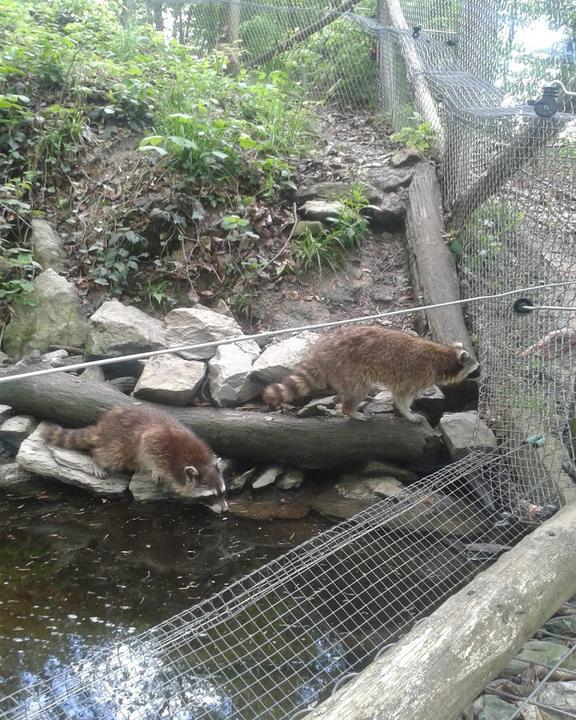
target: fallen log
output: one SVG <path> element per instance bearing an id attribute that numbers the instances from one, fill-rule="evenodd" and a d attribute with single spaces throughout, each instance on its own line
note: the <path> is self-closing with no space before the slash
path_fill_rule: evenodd
<path id="1" fill-rule="evenodd" d="M 351 682 L 305 717 L 304 720 L 366 720 L 378 718 L 389 720 L 451 720 L 459 715 L 532 635 L 565 601 L 576 593 L 576 505 L 570 505 L 536 530 L 451 598 Z"/>
<path id="2" fill-rule="evenodd" d="M 440 188 L 433 166 L 429 163 L 420 163 L 416 168 L 409 190 L 406 223 L 406 235 L 409 252 L 408 256 L 413 282 L 416 304 L 428 305 L 454 301 L 460 299 L 459 285 L 452 254 L 445 241 Z M 433 338 L 439 342 L 448 343 L 459 340 L 474 357 L 474 349 L 467 330 L 461 305 L 456 304 L 426 311 L 426 318 Z"/>
<path id="3" fill-rule="evenodd" d="M 437 459 L 440 446 L 439 435 L 426 424 L 416 425 L 394 415 L 384 415 L 362 422 L 341 418 L 330 419 L 298 418 L 284 414 L 208 408 L 180 408 L 160 406 L 208 442 L 216 453 L 224 457 L 251 459 L 257 461 L 283 463 L 310 468 L 324 468 L 344 463 L 377 459 L 414 465 L 432 463 Z M 0 384 L 0 403 L 12 406 L 17 412 L 31 415 L 42 420 L 50 420 L 70 426 L 80 426 L 93 423 L 102 412 L 115 405 L 136 404 L 136 400 L 128 397 L 106 383 L 92 383 L 64 373 L 11 381 Z"/>

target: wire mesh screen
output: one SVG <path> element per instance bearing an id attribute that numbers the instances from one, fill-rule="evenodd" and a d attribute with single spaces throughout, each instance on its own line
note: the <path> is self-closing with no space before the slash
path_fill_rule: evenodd
<path id="1" fill-rule="evenodd" d="M 527 517 L 528 500 L 517 492 L 498 459 L 476 455 L 412 486 L 408 492 L 376 505 L 292 551 L 202 603 L 122 645 L 91 656 L 47 682 L 37 683 L 0 702 L 0 716 L 13 718 L 90 718 L 97 720 L 140 718 L 229 718 L 248 720 L 255 718 L 288 718 L 324 698 L 341 678 L 358 669 L 406 632 L 417 621 L 530 529 L 529 524 L 515 518 Z"/>
<path id="2" fill-rule="evenodd" d="M 557 507 L 559 492 L 573 477 L 575 313 L 557 309 L 514 310 L 511 299 L 501 298 L 468 304 L 469 325 L 478 342 L 483 374 L 480 409 L 498 433 L 500 452 L 489 456 L 475 452 L 305 544 L 202 603 L 122 645 L 91 656 L 52 679 L 32 685 L 0 701 L 0 717 L 93 720 L 281 719 L 315 706 L 348 674 L 359 669 L 529 530 Z M 463 298 L 546 284 L 551 287 L 526 296 L 532 306 L 575 307 L 576 278 L 576 124 L 569 95 L 559 98 L 559 112 L 540 118 L 526 101 L 540 97 L 542 85 L 557 76 L 570 87 L 573 56 L 565 39 L 563 52 L 525 65 L 533 56 L 518 47 L 518 27 L 531 28 L 544 14 L 550 33 L 561 33 L 574 19 L 574 10 L 560 0 L 548 1 L 533 18 L 523 3 L 494 0 L 379 0 L 378 4 L 347 2 L 327 6 L 286 0 L 285 4 L 204 2 L 148 5 L 143 15 L 167 34 L 206 54 L 222 42 L 235 47 L 244 66 L 283 70 L 300 81 L 310 94 L 326 102 L 380 108 L 396 128 L 413 121 L 415 111 L 432 118 L 444 153 L 441 167 L 445 204 L 451 215 L 451 245 L 458 262 Z M 514 85 L 523 61 L 523 82 Z"/>

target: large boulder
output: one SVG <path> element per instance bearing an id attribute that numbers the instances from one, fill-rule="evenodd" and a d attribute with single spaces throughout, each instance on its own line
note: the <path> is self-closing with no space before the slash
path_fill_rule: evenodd
<path id="1" fill-rule="evenodd" d="M 31 223 L 30 245 L 32 250 L 32 255 L 35 261 L 39 263 L 43 270 L 51 268 L 58 272 L 63 269 L 64 253 L 63 247 L 64 243 L 62 239 L 47 221 L 42 219 L 33 219 Z"/>
<path id="2" fill-rule="evenodd" d="M 178 308 L 171 311 L 166 317 L 165 321 L 168 345 L 172 346 L 193 345 L 212 342 L 220 340 L 242 336 L 243 332 L 234 319 L 223 314 L 199 306 L 192 308 Z M 213 357 L 216 353 L 217 346 L 196 349 L 179 352 L 182 357 L 188 359 L 205 360 Z"/>
<path id="3" fill-rule="evenodd" d="M 273 344 L 269 345 L 253 364 L 253 375 L 263 383 L 272 383 L 280 381 L 285 376 L 299 363 L 304 360 L 311 345 L 319 336 L 315 333 L 305 331 L 297 335 Z"/>
<path id="4" fill-rule="evenodd" d="M 33 417 L 24 415 L 15 415 L 5 420 L 0 426 L 0 440 L 13 450 L 17 450 L 25 439 L 34 431 L 38 423 Z"/>
<path id="5" fill-rule="evenodd" d="M 45 351 L 51 346 L 64 346 L 82 347 L 86 341 L 87 331 L 87 324 L 80 311 L 80 300 L 73 285 L 50 268 L 40 274 L 33 282 L 33 291 L 16 299 L 13 305 L 14 315 L 5 333 L 4 346 L 7 353 L 13 357 L 18 358 L 33 350 Z"/>
<path id="6" fill-rule="evenodd" d="M 202 362 L 186 360 L 175 355 L 161 355 L 150 358 L 146 363 L 143 372 L 134 389 L 134 396 L 143 399 L 153 402 L 182 406 L 189 405 L 199 392 L 205 375 L 206 365 Z"/>
<path id="7" fill-rule="evenodd" d="M 497 440 L 493 433 L 484 421 L 480 419 L 477 411 L 468 411 L 457 413 L 445 413 L 438 424 L 450 455 L 453 460 L 461 459 L 473 450 L 491 451 L 497 448 Z"/>
<path id="8" fill-rule="evenodd" d="M 50 445 L 45 442 L 41 434 L 44 424 L 42 423 L 21 445 L 16 460 L 20 467 L 34 474 L 59 480 L 64 483 L 81 488 L 99 496 L 111 497 L 124 494 L 128 488 L 129 480 L 127 476 L 116 474 L 103 478 L 96 477 L 94 473 L 94 464 L 89 454 Z"/>
<path id="9" fill-rule="evenodd" d="M 105 357 L 115 357 L 123 355 L 162 349 L 167 346 L 165 332 L 161 322 L 132 306 L 124 305 L 117 300 L 111 300 L 104 303 L 90 318 L 90 330 L 87 345 L 87 356 L 96 358 Z"/>
<path id="10" fill-rule="evenodd" d="M 244 341 L 239 343 L 230 344 L 219 346 L 214 356 L 209 362 L 208 367 L 209 386 L 213 400 L 220 406 L 228 406 L 243 403 L 259 395 L 262 387 L 248 379 L 254 360 L 260 355 L 260 347 L 253 341 Z"/>

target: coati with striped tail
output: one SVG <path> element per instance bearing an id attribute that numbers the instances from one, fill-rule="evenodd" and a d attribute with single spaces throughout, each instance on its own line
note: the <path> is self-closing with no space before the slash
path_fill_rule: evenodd
<path id="1" fill-rule="evenodd" d="M 90 450 L 94 463 L 94 474 L 98 477 L 107 477 L 106 468 L 113 471 L 132 470 L 150 471 L 156 483 L 165 482 L 177 493 L 184 497 L 195 498 L 207 504 L 214 512 L 226 512 L 225 486 L 217 459 L 208 445 L 173 417 L 161 410 L 142 406 L 117 406 L 106 412 L 96 425 L 80 429 L 66 429 L 48 424 L 42 434 L 47 442 L 69 449 Z"/>
<path id="2" fill-rule="evenodd" d="M 448 384 L 460 382 L 479 366 L 460 343 L 445 345 L 397 330 L 387 329 L 380 325 L 343 327 L 323 335 L 311 347 L 307 360 L 300 364 L 280 383 L 269 385 L 263 392 L 264 401 L 273 407 L 307 395 L 314 389 L 334 388 L 338 392 L 342 401 L 342 412 L 352 418 L 366 421 L 369 417 L 357 411 L 357 406 L 366 396 L 373 385 L 384 384 L 392 391 L 394 403 L 399 413 L 411 422 L 420 422 L 423 418 L 410 410 L 415 395 L 420 391 L 435 384 Z"/>

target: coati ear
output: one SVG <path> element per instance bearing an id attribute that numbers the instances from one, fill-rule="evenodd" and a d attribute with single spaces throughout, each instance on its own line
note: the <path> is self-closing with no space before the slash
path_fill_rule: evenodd
<path id="1" fill-rule="evenodd" d="M 469 353 L 465 350 L 462 349 L 457 352 L 457 356 L 459 364 L 461 365 L 465 365 L 468 361 L 470 357 Z"/>
<path id="2" fill-rule="evenodd" d="M 184 469 L 185 476 L 188 482 L 195 483 L 200 476 L 199 472 L 195 466 L 186 466 Z"/>

